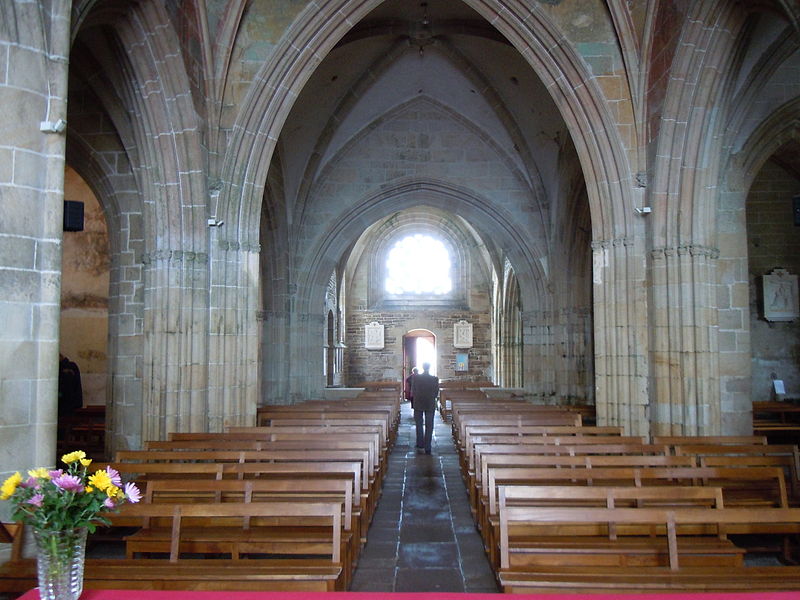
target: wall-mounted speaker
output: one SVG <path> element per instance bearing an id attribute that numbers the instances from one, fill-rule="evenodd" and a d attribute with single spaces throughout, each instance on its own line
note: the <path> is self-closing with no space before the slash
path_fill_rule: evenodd
<path id="1" fill-rule="evenodd" d="M 800 195 L 798 195 L 793 197 L 792 201 L 793 203 L 793 221 L 795 226 L 800 226 Z"/>
<path id="2" fill-rule="evenodd" d="M 63 231 L 74 232 L 84 230 L 84 203 L 79 201 L 64 201 Z"/>

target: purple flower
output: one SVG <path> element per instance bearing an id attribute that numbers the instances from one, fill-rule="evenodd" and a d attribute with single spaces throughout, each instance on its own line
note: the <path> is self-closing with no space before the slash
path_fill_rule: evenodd
<path id="1" fill-rule="evenodd" d="M 124 490 L 126 498 L 132 503 L 138 503 L 141 499 L 141 493 L 137 486 L 133 482 L 129 482 L 124 485 Z"/>
<path id="2" fill-rule="evenodd" d="M 112 484 L 117 487 L 121 487 L 122 483 L 121 482 L 121 478 L 119 472 L 114 469 L 110 466 L 107 466 L 106 471 L 108 474 Z"/>
<path id="3" fill-rule="evenodd" d="M 57 487 L 62 489 L 65 491 L 78 493 L 83 491 L 84 487 L 79 477 L 67 474 L 62 474 L 53 478 L 52 481 Z"/>
<path id="4" fill-rule="evenodd" d="M 27 488 L 39 489 L 40 485 L 38 479 L 34 477 L 29 477 L 25 482 L 20 483 L 20 487 Z"/>
<path id="5" fill-rule="evenodd" d="M 43 503 L 44 497 L 42 494 L 38 494 L 33 495 L 27 502 L 29 504 L 33 505 L 37 507 L 41 507 Z"/>
<path id="6" fill-rule="evenodd" d="M 115 508 L 116 505 L 113 499 L 109 497 L 108 497 L 104 500 L 103 504 L 105 508 L 111 509 Z"/>
<path id="7" fill-rule="evenodd" d="M 49 471 L 49 475 L 51 479 L 51 480 L 63 475 L 63 470 L 61 469 L 57 469 L 59 470 L 53 470 Z"/>

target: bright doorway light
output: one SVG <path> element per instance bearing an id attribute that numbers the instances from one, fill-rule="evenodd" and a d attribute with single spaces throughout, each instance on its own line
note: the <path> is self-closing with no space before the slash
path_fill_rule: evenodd
<path id="1" fill-rule="evenodd" d="M 424 337 L 420 337 L 416 339 L 416 347 L 415 351 L 416 361 L 416 366 L 420 374 L 423 370 L 422 363 L 431 363 L 430 374 L 436 375 L 437 371 L 437 364 L 435 346 L 432 339 Z"/>
<path id="2" fill-rule="evenodd" d="M 451 263 L 449 253 L 441 241 L 422 234 L 415 234 L 406 237 L 397 242 L 389 252 L 387 260 L 387 274 L 385 284 L 386 292 L 393 294 L 433 294 L 440 295 L 449 293 L 452 289 L 452 282 L 450 272 Z"/>

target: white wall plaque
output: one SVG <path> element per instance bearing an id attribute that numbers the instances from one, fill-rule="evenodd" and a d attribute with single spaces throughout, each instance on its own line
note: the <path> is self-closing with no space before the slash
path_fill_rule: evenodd
<path id="1" fill-rule="evenodd" d="M 473 328 L 472 324 L 467 322 L 465 320 L 461 320 L 454 324 L 454 348 L 471 348 L 473 344 Z"/>
<path id="2" fill-rule="evenodd" d="M 764 318 L 769 321 L 791 321 L 800 317 L 800 305 L 798 301 L 798 275 L 794 275 L 783 269 L 774 269 L 771 273 L 763 276 L 763 283 L 762 290 L 763 296 Z"/>
<path id="3" fill-rule="evenodd" d="M 365 326 L 365 349 L 384 349 L 384 329 L 383 325 L 377 322 L 371 322 Z"/>

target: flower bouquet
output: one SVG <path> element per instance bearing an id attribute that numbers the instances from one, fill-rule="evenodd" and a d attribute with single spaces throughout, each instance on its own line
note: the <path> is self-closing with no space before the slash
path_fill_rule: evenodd
<path id="1" fill-rule="evenodd" d="M 111 524 L 105 515 L 126 502 L 138 502 L 142 495 L 134 483 L 123 484 L 119 473 L 110 467 L 99 469 L 90 474 L 89 467 L 92 461 L 80 450 L 62 456 L 66 469 L 49 470 L 45 468 L 29 470 L 27 480 L 17 471 L 0 486 L 0 500 L 11 500 L 14 506 L 12 518 L 32 527 L 37 549 L 37 563 L 40 598 L 56 600 L 75 600 L 81 595 L 83 582 L 83 567 L 87 532 L 94 532 L 97 526 Z"/>

